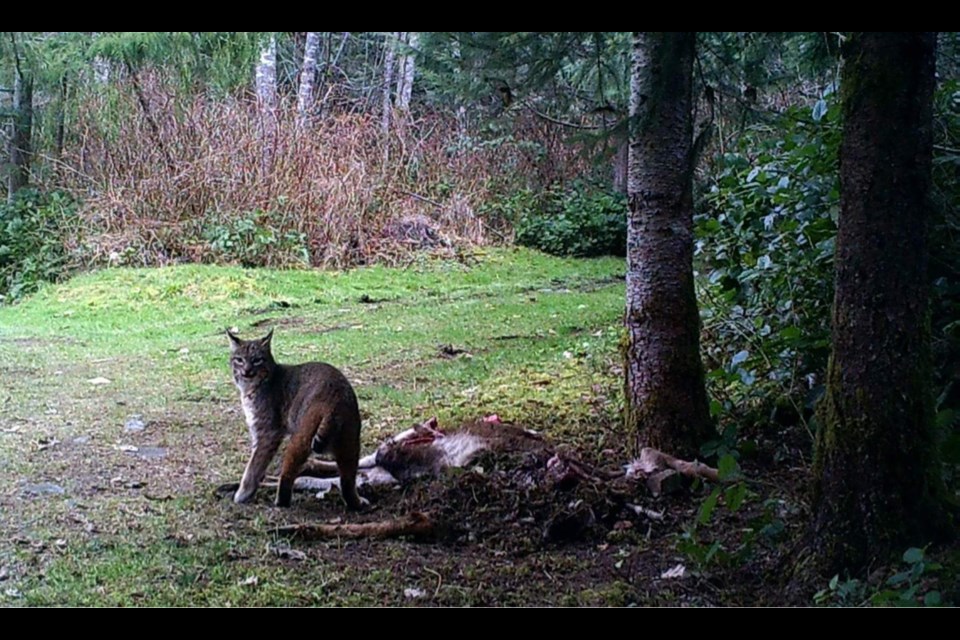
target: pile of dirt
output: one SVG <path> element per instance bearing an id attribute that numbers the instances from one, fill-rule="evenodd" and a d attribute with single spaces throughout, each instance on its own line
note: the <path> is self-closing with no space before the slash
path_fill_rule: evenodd
<path id="1" fill-rule="evenodd" d="M 385 510 L 399 516 L 416 512 L 427 513 L 436 525 L 434 538 L 449 544 L 481 544 L 488 548 L 512 552 L 528 552 L 547 547 L 572 544 L 637 541 L 676 529 L 678 524 L 660 500 L 652 499 L 644 484 L 622 478 L 606 480 L 584 474 L 573 456 L 558 456 L 546 449 L 538 452 L 485 452 L 467 469 L 447 469 L 439 478 L 424 478 L 408 483 L 401 489 L 374 489 L 368 494 L 383 518 Z"/>

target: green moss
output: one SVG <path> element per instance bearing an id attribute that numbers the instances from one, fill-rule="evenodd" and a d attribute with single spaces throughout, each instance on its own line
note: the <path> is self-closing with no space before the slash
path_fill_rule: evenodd
<path id="1" fill-rule="evenodd" d="M 608 585 L 605 585 L 601 588 L 584 590 L 579 593 L 575 601 L 576 606 L 601 607 L 623 607 L 628 605 L 635 601 L 636 595 L 633 589 L 626 582 L 618 581 Z"/>

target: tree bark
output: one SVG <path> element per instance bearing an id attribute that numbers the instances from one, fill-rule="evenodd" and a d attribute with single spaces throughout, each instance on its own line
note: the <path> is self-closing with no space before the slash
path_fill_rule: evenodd
<path id="1" fill-rule="evenodd" d="M 111 64 L 109 60 L 107 60 L 100 56 L 96 56 L 93 61 L 93 69 L 95 82 L 100 85 L 105 85 L 109 84 L 111 75 Z"/>
<path id="2" fill-rule="evenodd" d="M 931 388 L 928 269 L 932 148 L 932 103 L 935 84 L 935 34 L 914 32 L 856 33 L 845 46 L 845 67 L 842 81 L 843 139 L 840 151 L 841 179 L 841 209 L 835 263 L 836 287 L 833 314 L 833 347 L 816 444 L 813 514 L 813 545 L 821 571 L 857 570 L 886 553 L 929 542 L 946 525 L 941 471 L 936 455 Z"/>
<path id="3" fill-rule="evenodd" d="M 93 70 L 93 78 L 96 83 L 100 85 L 106 85 L 110 83 L 112 66 L 110 61 L 98 55 L 94 57 L 92 64 Z M 104 34 L 101 32 L 91 32 L 91 36 L 95 40 Z"/>
<path id="4" fill-rule="evenodd" d="M 391 98 L 391 94 L 393 87 L 393 78 L 395 63 L 397 43 L 400 33 L 392 33 L 387 36 L 385 45 L 383 81 L 382 118 L 382 131 L 385 135 L 389 133 L 391 116 L 393 107 Z"/>
<path id="5" fill-rule="evenodd" d="M 616 147 L 612 162 L 612 177 L 613 187 L 616 192 L 626 195 L 628 194 L 628 177 L 629 141 L 623 139 L 619 136 L 615 135 L 613 139 Z"/>
<path id="6" fill-rule="evenodd" d="M 320 48 L 320 32 L 308 32 L 305 45 L 304 56 L 299 83 L 298 100 L 298 123 L 302 126 L 307 122 L 316 99 L 315 93 L 318 52 Z"/>
<path id="7" fill-rule="evenodd" d="M 15 73 L 13 100 L 14 111 L 8 144 L 9 171 L 7 178 L 8 202 L 12 202 L 18 192 L 29 185 L 29 177 L 32 141 L 33 103 L 33 78 L 28 72 L 17 69 Z"/>
<path id="8" fill-rule="evenodd" d="M 59 97 L 56 114 L 55 149 L 55 153 L 57 160 L 61 159 L 63 151 L 65 138 L 66 116 L 68 89 L 68 81 L 67 74 L 64 72 L 60 79 L 59 93 Z"/>
<path id="9" fill-rule="evenodd" d="M 152 135 L 153 141 L 168 167 L 171 171 L 175 170 L 175 163 L 164 143 L 164 137 L 159 124 L 156 118 L 141 84 L 138 69 L 134 64 L 129 61 L 125 61 L 125 67 L 139 105 Z"/>
<path id="10" fill-rule="evenodd" d="M 277 112 L 278 101 L 276 71 L 276 36 L 271 36 L 262 49 L 256 69 L 256 84 L 258 103 L 260 113 L 263 155 L 262 159 L 264 171 L 268 171 L 272 164 L 276 144 L 278 123 L 277 118 Z"/>
<path id="11" fill-rule="evenodd" d="M 402 39 L 406 49 L 400 58 L 397 88 L 397 105 L 398 109 L 404 112 L 408 112 L 410 105 L 415 75 L 415 50 L 418 44 L 418 36 L 417 32 L 405 32 Z"/>
<path id="12" fill-rule="evenodd" d="M 637 435 L 638 446 L 650 446 L 684 457 L 696 457 L 702 444 L 715 434 L 709 414 L 699 342 L 699 317 L 693 281 L 692 126 L 692 86 L 695 33 L 635 33 L 634 37 L 631 97 L 631 138 L 629 162 L 629 195 L 625 363 L 626 427 Z"/>
<path id="13" fill-rule="evenodd" d="M 271 36 L 261 50 L 260 57 L 256 70 L 256 82 L 258 99 L 262 107 L 273 110 L 277 105 L 276 55 L 276 36 Z"/>
<path id="14" fill-rule="evenodd" d="M 325 50 L 325 58 L 322 71 L 319 75 L 319 85 L 315 92 L 321 102 L 314 110 L 321 112 L 325 109 L 327 97 L 329 96 L 328 85 L 334 82 L 333 74 L 334 70 L 338 68 L 339 62 L 345 51 L 350 40 L 350 32 L 342 32 L 339 44 L 334 54 L 332 51 L 332 33 L 328 36 L 326 45 L 321 49 Z"/>

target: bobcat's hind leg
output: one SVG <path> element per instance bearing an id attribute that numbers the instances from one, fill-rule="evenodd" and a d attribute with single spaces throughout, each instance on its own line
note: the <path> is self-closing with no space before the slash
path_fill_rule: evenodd
<path id="1" fill-rule="evenodd" d="M 342 424 L 333 450 L 339 473 L 341 494 L 348 507 L 352 510 L 359 510 L 370 502 L 360 497 L 357 491 L 357 475 L 359 463 L 360 439 L 360 431 L 359 416 L 355 415 Z"/>
<path id="2" fill-rule="evenodd" d="M 369 505 L 369 501 L 360 497 L 357 491 L 356 481 L 358 468 L 358 460 L 356 455 L 342 454 L 338 454 L 336 460 L 340 475 L 340 489 L 343 498 L 348 507 L 352 510 L 361 510 L 365 505 Z"/>
<path id="3" fill-rule="evenodd" d="M 301 472 L 311 452 L 311 442 L 312 434 L 311 430 L 301 428 L 290 440 L 284 455 L 281 473 L 279 480 L 276 498 L 276 507 L 289 507 L 291 503 L 294 482 Z"/>
<path id="4" fill-rule="evenodd" d="M 333 412 L 328 412 L 322 419 L 309 444 L 312 451 L 317 454 L 322 454 L 327 452 L 331 447 L 336 436 L 336 424 L 335 420 L 331 414 Z M 308 416 L 308 420 L 313 416 Z"/>

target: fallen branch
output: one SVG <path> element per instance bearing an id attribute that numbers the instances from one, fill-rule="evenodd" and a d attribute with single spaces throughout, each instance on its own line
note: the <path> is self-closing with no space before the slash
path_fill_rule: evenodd
<path id="1" fill-rule="evenodd" d="M 316 540 L 338 538 L 358 539 L 363 538 L 382 539 L 409 536 L 416 539 L 428 539 L 436 537 L 437 525 L 428 513 L 414 512 L 400 519 L 363 523 L 325 524 L 299 524 L 279 527 L 277 531 L 282 535 L 303 540 Z"/>
<path id="2" fill-rule="evenodd" d="M 414 199 L 434 206 L 440 209 L 444 208 L 443 203 L 419 194 L 401 189 L 393 188 L 392 191 L 410 197 Z"/>
<path id="3" fill-rule="evenodd" d="M 540 118 L 557 125 L 578 130 L 583 130 L 594 131 L 602 129 L 602 126 L 592 125 L 584 125 L 555 118 L 538 110 L 530 104 L 524 101 L 523 106 L 532 113 Z"/>

